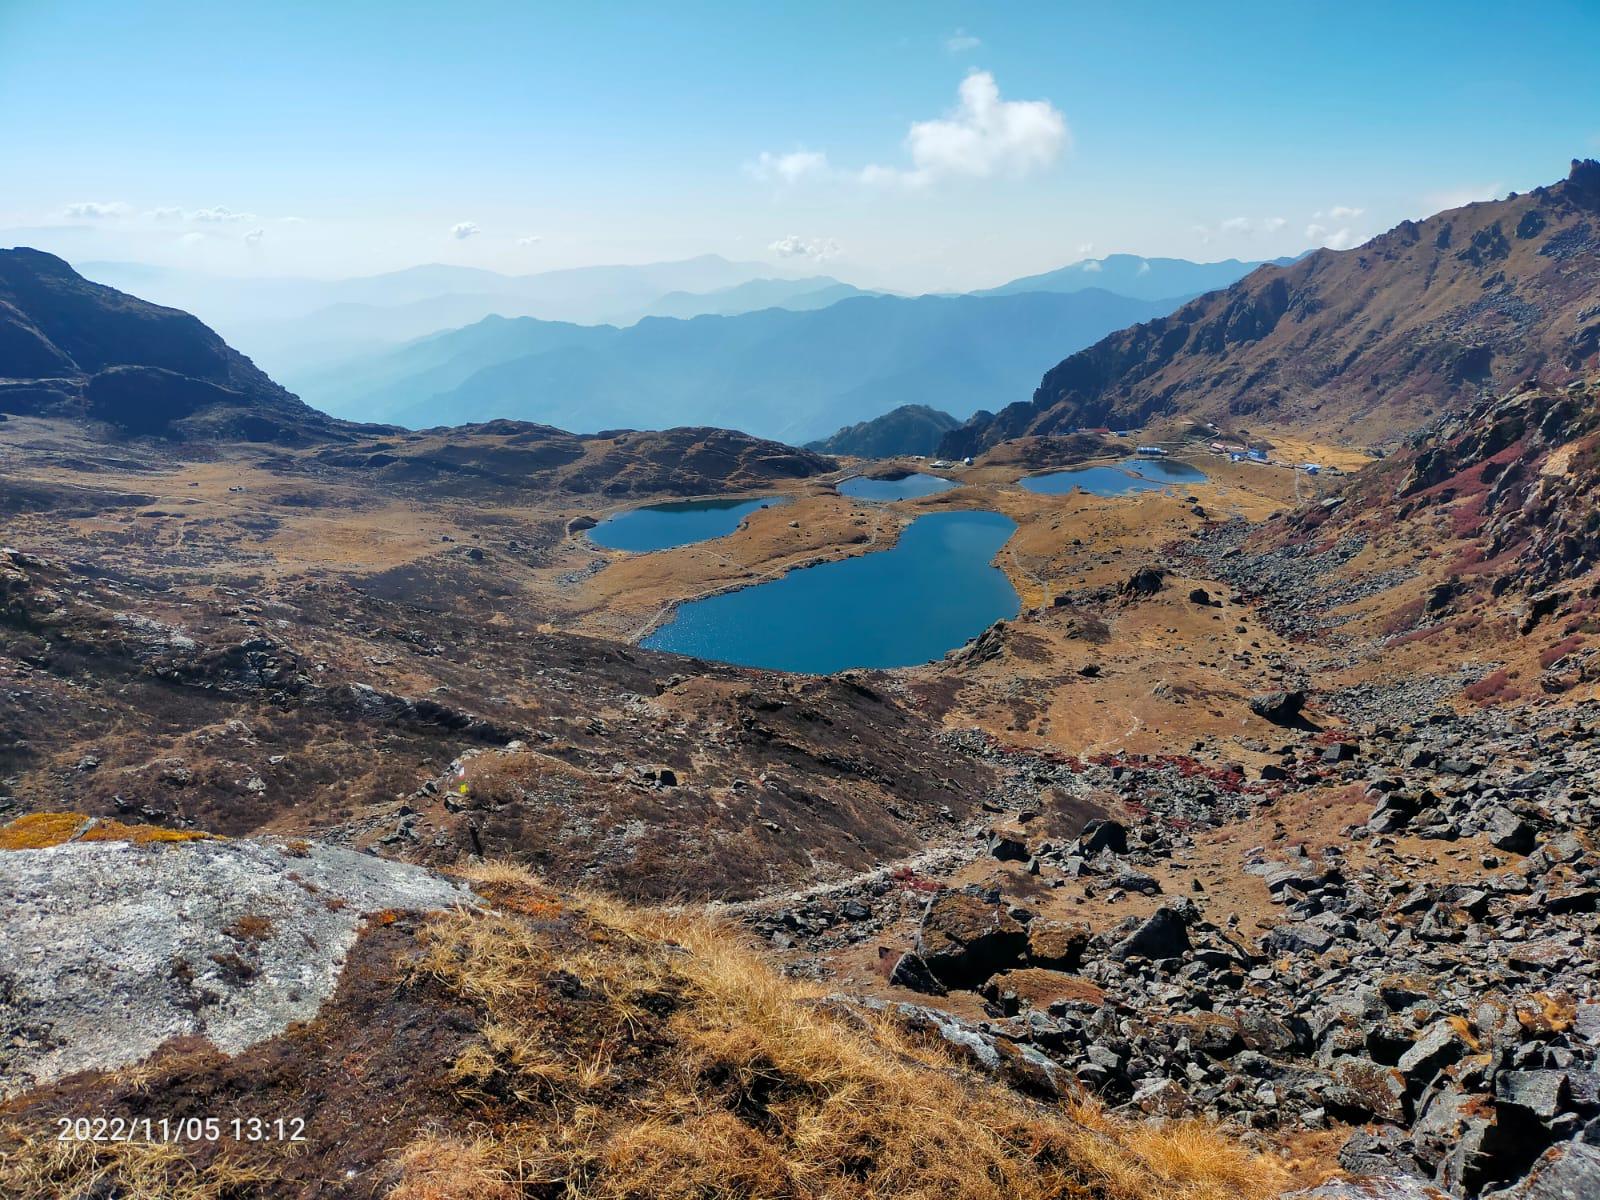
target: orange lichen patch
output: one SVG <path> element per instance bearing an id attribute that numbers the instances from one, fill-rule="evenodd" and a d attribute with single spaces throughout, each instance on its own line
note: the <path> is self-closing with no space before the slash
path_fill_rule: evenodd
<path id="1" fill-rule="evenodd" d="M 1473 1033 L 1471 1024 L 1464 1018 L 1456 1014 L 1447 1018 L 1451 1026 L 1473 1051 L 1481 1049 L 1481 1044 L 1478 1038 Z"/>
<path id="2" fill-rule="evenodd" d="M 153 826 L 135 826 L 104 818 L 90 818 L 81 813 L 29 813 L 0 827 L 0 850 L 19 850 L 49 848 L 72 841 L 88 842 L 125 841 L 137 844 L 192 841 L 214 836 L 200 832 L 171 830 Z"/>
<path id="3" fill-rule="evenodd" d="M 1571 1028 L 1576 1014 L 1575 1005 L 1570 997 L 1556 996 L 1541 992 L 1517 1003 L 1516 1014 L 1519 1023 L 1529 1032 L 1539 1034 L 1552 1034 L 1565 1032 Z"/>

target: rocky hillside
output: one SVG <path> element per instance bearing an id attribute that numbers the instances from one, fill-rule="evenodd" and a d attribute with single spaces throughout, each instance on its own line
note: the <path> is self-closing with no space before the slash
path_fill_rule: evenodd
<path id="1" fill-rule="evenodd" d="M 318 452 L 316 461 L 327 468 L 360 470 L 380 486 L 417 487 L 458 495 L 488 495 L 507 489 L 616 497 L 659 494 L 688 496 L 755 488 L 780 480 L 803 479 L 837 470 L 840 464 L 828 457 L 731 430 L 684 427 L 655 431 L 611 430 L 582 436 L 544 425 L 502 420 L 475 425 L 441 428 L 414 433 L 383 426 L 351 426 L 352 441 Z"/>
<path id="2" fill-rule="evenodd" d="M 925 405 L 912 404 L 899 407 L 879 417 L 843 428 L 828 438 L 808 444 L 808 448 L 825 454 L 849 455 L 866 458 L 885 458 L 912 455 L 933 455 L 944 435 L 961 424 L 954 416 Z"/>
<path id="3" fill-rule="evenodd" d="M 221 435 L 251 441 L 293 442 L 333 434 L 335 423 L 296 400 L 192 315 L 146 302 L 87 280 L 56 256 L 25 248 L 0 251 L 0 412 L 77 416 L 104 423 L 123 436 L 152 435 L 173 440 Z"/>
<path id="4" fill-rule="evenodd" d="M 1019 435 L 1059 433 L 1082 427 L 1137 427 L 1157 417 L 1180 415 L 1237 424 L 1285 424 L 1373 444 L 1413 431 L 1442 409 L 1458 410 L 1484 390 L 1500 392 L 1529 379 L 1562 382 L 1595 363 L 1600 347 L 1600 161 L 1574 161 L 1567 180 L 1501 201 L 1474 204 L 1400 225 L 1355 250 L 1320 250 L 1288 267 L 1263 267 L 1229 288 L 1200 297 L 1168 316 L 1131 327 L 1069 357 L 1046 374 L 1033 398 L 950 433 L 940 451 L 947 455 L 969 454 Z"/>
<path id="5" fill-rule="evenodd" d="M 1433 522 L 1440 516 L 1447 518 L 1456 571 L 1482 580 L 1493 593 L 1542 594 L 1548 589 L 1573 584 L 1600 565 L 1600 383 L 1590 379 L 1559 388 L 1528 388 L 1503 397 L 1478 401 L 1462 413 L 1442 419 L 1415 437 L 1405 451 L 1363 475 L 1346 493 L 1347 502 L 1330 513 L 1324 527 L 1330 533 L 1361 523 Z"/>

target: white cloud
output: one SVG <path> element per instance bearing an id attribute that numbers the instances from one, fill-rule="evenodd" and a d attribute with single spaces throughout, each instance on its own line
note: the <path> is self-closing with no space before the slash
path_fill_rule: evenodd
<path id="1" fill-rule="evenodd" d="M 785 184 L 793 184 L 808 176 L 825 174 L 829 168 L 825 153 L 802 150 L 797 150 L 784 154 L 774 154 L 764 151 L 747 168 L 755 177 L 764 181 L 776 181 Z"/>
<path id="2" fill-rule="evenodd" d="M 67 205 L 64 212 L 65 217 L 79 219 L 100 219 L 120 217 L 130 213 L 130 205 L 120 202 L 80 202 Z"/>
<path id="3" fill-rule="evenodd" d="M 1364 214 L 1364 208 L 1344 206 L 1333 206 L 1329 211 L 1330 217 L 1335 221 L 1349 221 Z"/>
<path id="4" fill-rule="evenodd" d="M 870 184 L 895 183 L 920 187 L 948 177 L 987 178 L 998 175 L 1020 176 L 1051 165 L 1070 144 L 1070 134 L 1063 114 L 1047 100 L 1003 101 L 993 74 L 974 70 L 959 85 L 957 107 L 944 118 L 912 123 L 905 140 L 913 163 L 911 169 L 872 165 L 861 171 L 862 180 Z"/>
<path id="5" fill-rule="evenodd" d="M 768 245 L 768 250 L 783 258 L 806 258 L 815 262 L 821 262 L 839 255 L 840 248 L 837 242 L 830 238 L 804 238 L 797 235 L 790 235 Z"/>
<path id="6" fill-rule="evenodd" d="M 1331 230 L 1320 224 L 1312 223 L 1306 227 L 1305 235 L 1308 240 L 1334 250 L 1343 250 L 1362 243 L 1367 239 L 1347 228 L 1341 228 L 1337 230 Z"/>
<path id="7" fill-rule="evenodd" d="M 981 38 L 968 33 L 963 28 L 958 28 L 953 34 L 946 38 L 945 45 L 947 52 L 957 54 L 972 50 L 983 44 Z"/>
<path id="8" fill-rule="evenodd" d="M 1263 220 L 1261 224 L 1262 229 L 1269 234 L 1278 232 L 1284 228 L 1287 224 L 1287 220 L 1282 217 L 1271 217 Z"/>
<path id="9" fill-rule="evenodd" d="M 1077 247 L 1077 251 L 1079 258 L 1086 258 L 1092 255 L 1094 248 L 1094 242 L 1086 242 L 1081 244 Z"/>
<path id="10" fill-rule="evenodd" d="M 543 241 L 542 236 L 538 235 L 530 234 L 521 236 L 516 239 L 516 245 L 526 247 L 537 245 Z"/>
<path id="11" fill-rule="evenodd" d="M 1136 274 L 1141 276 L 1149 273 L 1152 269 L 1148 260 L 1141 260 Z"/>
<path id="12" fill-rule="evenodd" d="M 472 237 L 481 232 L 477 224 L 471 221 L 462 221 L 452 226 L 449 231 L 450 236 L 457 240 L 464 240 Z"/>
<path id="13" fill-rule="evenodd" d="M 1086 260 L 1082 266 L 1082 270 L 1087 273 L 1098 273 L 1102 271 L 1103 267 L 1101 262 L 1094 260 Z"/>
<path id="14" fill-rule="evenodd" d="M 255 215 L 251 213 L 234 211 L 222 206 L 196 210 L 185 215 L 187 220 L 200 223 L 226 223 L 250 221 L 255 220 Z"/>
<path id="15" fill-rule="evenodd" d="M 1224 220 L 1219 227 L 1219 232 L 1231 234 L 1248 234 L 1252 232 L 1253 225 L 1249 218 L 1241 216 Z"/>
<path id="16" fill-rule="evenodd" d="M 148 215 L 155 220 L 164 222 L 171 221 L 180 221 L 184 219 L 183 209 L 176 207 L 161 207 L 151 211 Z"/>
<path id="17" fill-rule="evenodd" d="M 264 237 L 264 229 L 258 228 L 245 234 L 243 240 L 247 245 L 254 246 L 260 244 Z"/>

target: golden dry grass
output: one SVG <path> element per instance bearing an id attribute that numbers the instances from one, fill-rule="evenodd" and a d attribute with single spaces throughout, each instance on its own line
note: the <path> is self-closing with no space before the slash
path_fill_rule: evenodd
<path id="1" fill-rule="evenodd" d="M 70 840 L 87 842 L 126 841 L 137 844 L 189 841 L 213 836 L 196 832 L 178 831 L 152 826 L 133 826 L 106 818 L 92 819 L 80 813 L 28 813 L 0 827 L 0 850 L 42 849 L 63 844 Z"/>
<path id="2" fill-rule="evenodd" d="M 705 921 L 586 896 L 569 907 L 516 868 L 496 863 L 477 869 L 478 885 L 501 907 L 542 917 L 458 912 L 426 925 L 417 969 L 486 1010 L 482 1036 L 456 1063 L 455 1081 L 465 1099 L 514 1097 L 522 1114 L 464 1138 L 436 1134 L 419 1139 L 398 1158 L 402 1179 L 389 1200 L 447 1200 L 554 1195 L 580 1200 L 712 1200 L 759 1197 L 829 1200 L 985 1200 L 1082 1197 L 1103 1200 L 1246 1200 L 1275 1194 L 1281 1171 L 1202 1123 L 1135 1124 L 1111 1118 L 1086 1100 L 1049 1108 L 1022 1099 L 885 1019 L 846 1012 L 824 1000 L 821 988 L 783 978 L 728 930 Z"/>
<path id="3" fill-rule="evenodd" d="M 201 1167 L 190 1161 L 182 1144 L 155 1142 L 128 1142 L 56 1141 L 53 1135 L 26 1139 L 0 1155 L 0 1194 L 11 1200 L 236 1200 L 273 1179 L 271 1168 L 244 1163 L 224 1153 Z"/>

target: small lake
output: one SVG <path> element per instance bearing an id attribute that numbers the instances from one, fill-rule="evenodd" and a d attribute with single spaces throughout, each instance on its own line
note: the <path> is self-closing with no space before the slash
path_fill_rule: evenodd
<path id="1" fill-rule="evenodd" d="M 1044 494 L 1066 494 L 1077 488 L 1096 496 L 1113 496 L 1161 489 L 1179 484 L 1189 484 L 1204 481 L 1207 477 L 1204 472 L 1188 464 L 1171 460 L 1138 458 L 1126 460 L 1113 466 L 1094 466 L 1053 472 L 1022 478 L 1019 483 L 1027 490 Z"/>
<path id="2" fill-rule="evenodd" d="M 740 665 L 819 674 L 854 668 L 890 668 L 930 662 L 978 635 L 996 620 L 1017 616 L 1021 601 L 1004 573 L 991 562 L 1017 527 L 1007 516 L 987 511 L 950 511 L 925 515 L 908 526 L 892 548 L 790 572 L 778 579 L 680 605 L 673 620 L 642 640 L 645 647 Z"/>
<path id="3" fill-rule="evenodd" d="M 602 547 L 640 553 L 655 551 L 723 537 L 735 531 L 748 515 L 763 508 L 787 502 L 781 496 L 753 499 L 724 498 L 663 503 L 625 511 L 603 520 L 588 531 L 589 538 Z"/>
<path id="4" fill-rule="evenodd" d="M 944 492 L 957 486 L 952 480 L 924 473 L 913 473 L 897 479 L 870 478 L 866 476 L 855 476 L 840 482 L 836 487 L 840 494 L 857 499 L 880 502 L 919 498 Z"/>

